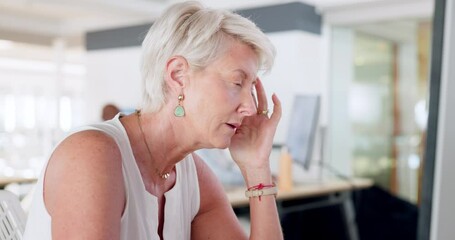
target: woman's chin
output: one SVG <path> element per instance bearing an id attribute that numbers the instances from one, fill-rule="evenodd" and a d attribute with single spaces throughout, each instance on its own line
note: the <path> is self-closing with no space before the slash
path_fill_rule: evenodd
<path id="1" fill-rule="evenodd" d="M 230 139 L 225 139 L 222 141 L 217 141 L 217 142 L 213 144 L 214 148 L 223 149 L 225 149 L 229 147 L 231 143 L 231 139 L 229 138 Z"/>

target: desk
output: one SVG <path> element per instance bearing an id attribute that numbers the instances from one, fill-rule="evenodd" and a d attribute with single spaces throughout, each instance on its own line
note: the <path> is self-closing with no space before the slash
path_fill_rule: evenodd
<path id="1" fill-rule="evenodd" d="M 2 189 L 7 185 L 11 183 L 31 183 L 36 181 L 38 179 L 34 178 L 30 178 L 16 177 L 4 177 L 0 176 L 0 189 Z"/>
<path id="2" fill-rule="evenodd" d="M 289 191 L 279 191 L 276 198 L 277 202 L 278 210 L 280 217 L 288 212 L 299 211 L 340 204 L 343 210 L 343 217 L 348 234 L 351 240 L 358 240 L 358 235 L 357 226 L 355 220 L 355 212 L 351 196 L 352 191 L 372 187 L 373 183 L 370 179 L 352 179 L 350 180 L 330 180 L 317 183 L 294 185 L 293 189 Z M 249 207 L 249 199 L 245 197 L 244 193 L 245 189 L 232 189 L 227 191 L 227 196 L 233 208 L 245 207 Z M 298 206 L 286 207 L 282 205 L 283 201 L 302 199 L 306 199 L 321 196 L 327 196 L 327 199 L 303 204 Z"/>

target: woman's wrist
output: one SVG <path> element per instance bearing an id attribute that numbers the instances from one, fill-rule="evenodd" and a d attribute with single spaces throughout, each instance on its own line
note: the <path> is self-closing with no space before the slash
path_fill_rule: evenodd
<path id="1" fill-rule="evenodd" d="M 247 169 L 242 169 L 242 175 L 243 175 L 246 186 L 249 187 L 254 186 L 260 184 L 271 184 L 273 183 L 272 178 L 270 167 L 266 167 Z"/>

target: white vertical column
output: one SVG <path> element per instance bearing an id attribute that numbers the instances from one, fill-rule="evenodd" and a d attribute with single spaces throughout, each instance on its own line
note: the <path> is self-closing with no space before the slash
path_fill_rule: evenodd
<path id="1" fill-rule="evenodd" d="M 60 119 L 61 121 L 60 112 L 60 98 L 64 89 L 64 79 L 63 68 L 65 60 L 65 56 L 66 42 L 60 38 L 56 38 L 53 42 L 53 49 L 55 69 L 54 95 L 56 110 L 55 115 L 53 116 L 55 123 L 55 128 L 60 128 Z"/>
<path id="2" fill-rule="evenodd" d="M 442 71 L 440 91 L 437 140 L 433 196 L 432 205 L 431 240 L 453 239 L 455 235 L 455 228 L 452 226 L 455 221 L 455 191 L 453 185 L 455 181 L 455 159 L 455 109 L 453 105 L 455 104 L 455 84 L 454 80 L 455 76 L 455 43 L 455 0 L 446 0 L 443 52 Z"/>
<path id="3" fill-rule="evenodd" d="M 328 162 L 334 169 L 347 176 L 352 176 L 352 133 L 349 112 L 349 89 L 354 76 L 353 59 L 354 52 L 353 47 L 354 35 L 352 29 L 344 28 L 332 28 L 331 34 L 332 44 L 332 53 L 330 63 L 330 87 L 329 114 L 329 123 L 327 131 L 328 139 L 327 144 Z"/>

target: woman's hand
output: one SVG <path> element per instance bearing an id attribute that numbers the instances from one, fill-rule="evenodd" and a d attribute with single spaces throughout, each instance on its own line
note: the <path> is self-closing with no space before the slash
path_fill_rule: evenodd
<path id="1" fill-rule="evenodd" d="M 258 79 L 255 86 L 257 93 L 258 100 L 257 105 L 257 113 L 244 118 L 241 126 L 237 129 L 236 133 L 231 140 L 230 151 L 231 155 L 244 174 L 245 176 L 245 172 L 266 170 L 269 171 L 269 157 L 271 152 L 273 140 L 279 120 L 280 120 L 282 111 L 280 102 L 277 96 L 273 93 L 272 100 L 274 105 L 272 115 L 268 118 L 268 107 L 266 93 L 260 80 Z"/>

